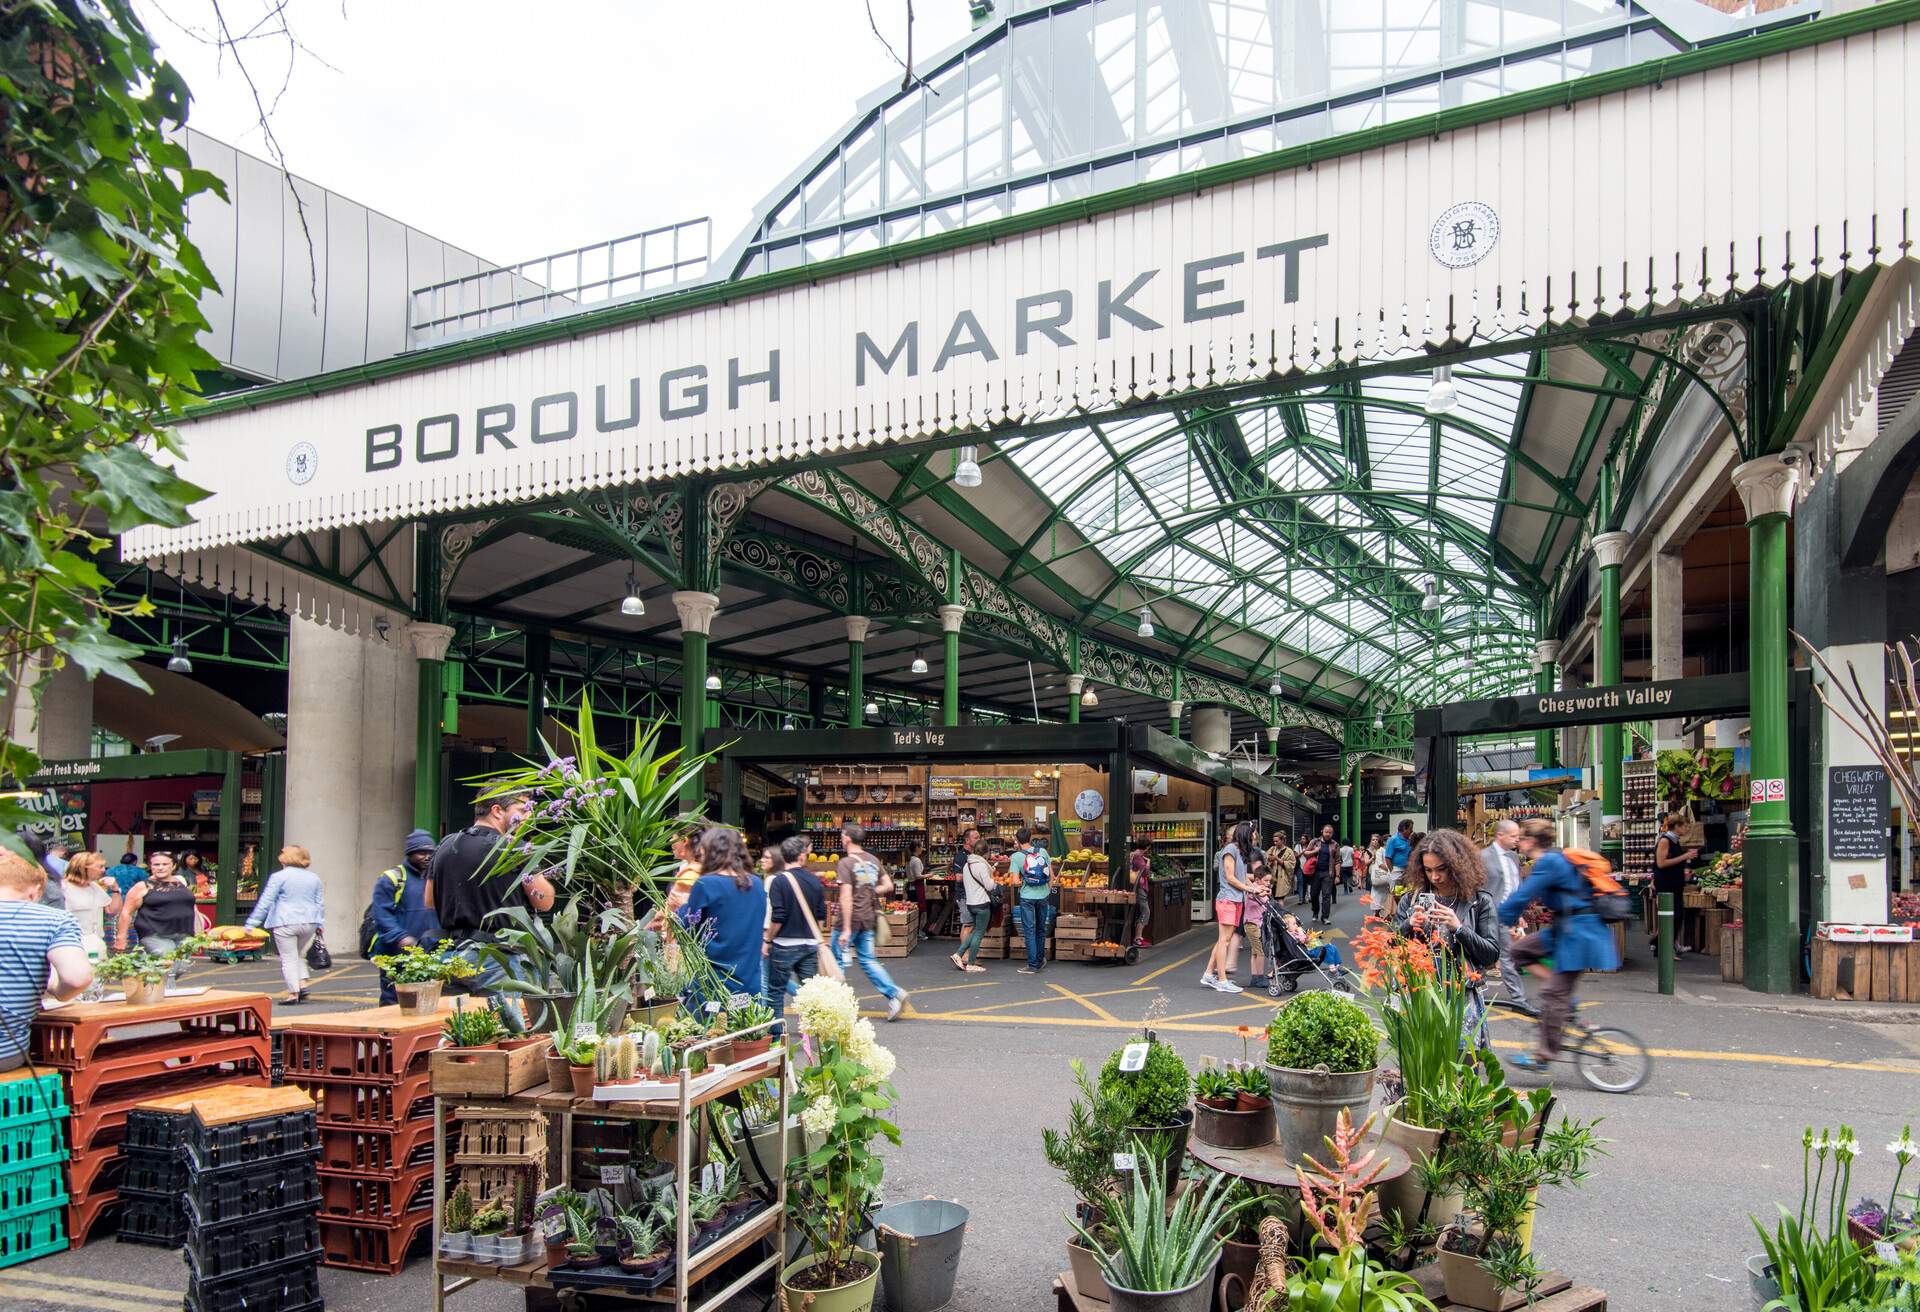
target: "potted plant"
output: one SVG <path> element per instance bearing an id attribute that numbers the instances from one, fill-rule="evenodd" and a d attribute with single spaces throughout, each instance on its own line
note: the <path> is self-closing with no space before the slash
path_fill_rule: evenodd
<path id="1" fill-rule="evenodd" d="M 372 960 L 377 968 L 393 980 L 400 1013 L 411 1016 L 432 1014 L 437 1010 L 445 980 L 468 978 L 477 973 L 477 967 L 455 954 L 452 943 L 444 943 L 428 949 L 417 944 L 405 948 L 399 953 L 376 956 Z"/>
<path id="2" fill-rule="evenodd" d="M 734 1060 L 734 1043 L 724 1038 L 735 1028 L 729 1011 L 723 1009 L 711 1015 L 701 1036 L 701 1041 L 713 1042 L 711 1046 L 703 1050 L 711 1063 L 726 1064 Z"/>
<path id="3" fill-rule="evenodd" d="M 1361 1005 L 1327 991 L 1314 991 L 1299 995 L 1277 1011 L 1268 1026 L 1267 1069 L 1278 1139 L 1288 1161 L 1297 1161 L 1320 1150 L 1336 1129 L 1340 1110 L 1348 1111 L 1350 1119 L 1366 1121 L 1378 1066 L 1379 1036 Z"/>
<path id="4" fill-rule="evenodd" d="M 1076 1219 L 1073 1224 L 1083 1242 L 1097 1249 L 1113 1312 L 1205 1312 L 1212 1304 L 1212 1276 L 1221 1256 L 1220 1230 L 1241 1208 L 1252 1205 L 1250 1198 L 1237 1202 L 1228 1196 L 1226 1177 L 1216 1174 L 1204 1188 L 1188 1188 L 1169 1209 L 1164 1172 L 1149 1169 L 1132 1171 L 1131 1188 L 1117 1192 L 1109 1218 L 1112 1249 L 1099 1248 L 1104 1241 Z M 1136 1142 L 1136 1156 L 1148 1156 L 1147 1146 Z"/>
<path id="5" fill-rule="evenodd" d="M 442 1048 L 477 1051 L 497 1048 L 505 1031 L 496 1008 L 491 1005 L 472 1007 L 462 1007 L 456 1003 L 455 1009 L 445 1017 L 442 1026 Z M 456 1056 L 455 1060 L 473 1060 Z"/>
<path id="6" fill-rule="evenodd" d="M 623 1271 L 629 1274 L 647 1276 L 657 1270 L 671 1254 L 662 1227 L 651 1209 L 645 1205 L 616 1211 L 613 1219 L 619 1231 L 617 1261 Z"/>
<path id="7" fill-rule="evenodd" d="M 702 1242 L 720 1229 L 726 1219 L 721 1215 L 725 1197 L 716 1190 L 693 1188 L 688 1203 L 688 1218 L 696 1237 L 694 1242 Z"/>
<path id="8" fill-rule="evenodd" d="M 544 1246 L 547 1265 L 551 1268 L 561 1266 L 567 1261 L 566 1246 L 574 1235 L 574 1218 L 576 1213 L 584 1215 L 586 1204 L 585 1196 L 570 1188 L 562 1186 L 551 1189 L 540 1195 L 535 1204 L 535 1228 Z"/>
<path id="9" fill-rule="evenodd" d="M 1145 1035 L 1111 1054 L 1101 1070 L 1100 1090 L 1118 1094 L 1129 1106 L 1126 1137 L 1146 1144 L 1149 1154 L 1163 1163 L 1169 1190 L 1177 1179 L 1186 1156 L 1186 1142 L 1195 1117 L 1189 1105 L 1191 1078 L 1183 1061 L 1171 1047 L 1155 1038 L 1149 1030 Z M 1138 1070 L 1126 1070 L 1128 1048 L 1145 1043 L 1145 1054 Z"/>
<path id="10" fill-rule="evenodd" d="M 1223 1282 L 1228 1276 L 1237 1277 L 1243 1290 L 1250 1285 L 1260 1258 L 1262 1244 L 1261 1229 L 1263 1222 L 1271 1216 L 1284 1222 L 1296 1209 L 1290 1198 L 1268 1192 L 1243 1180 L 1230 1180 L 1227 1197 L 1235 1210 L 1222 1225 L 1219 1236 L 1222 1242 L 1221 1270 Z"/>
<path id="11" fill-rule="evenodd" d="M 1232 1071 L 1235 1087 L 1235 1107 L 1242 1112 L 1269 1112 L 1271 1108 L 1271 1086 L 1264 1070 L 1257 1066 L 1247 1065 Z"/>
<path id="12" fill-rule="evenodd" d="M 1435 1312 L 1434 1305 L 1411 1275 L 1376 1264 L 1369 1256 L 1363 1235 L 1378 1205 L 1371 1186 L 1385 1168 L 1369 1150 L 1356 1157 L 1371 1124 L 1371 1117 L 1356 1129 L 1346 1108 L 1337 1112 L 1334 1132 L 1325 1143 L 1327 1164 L 1308 1154 L 1296 1166 L 1301 1195 L 1301 1214 L 1318 1241 L 1317 1250 L 1287 1275 L 1288 1306 L 1303 1309 L 1325 1309 L 1332 1312 Z"/>
<path id="13" fill-rule="evenodd" d="M 559 1050 L 569 1065 L 569 1085 L 575 1098 L 591 1098 L 593 1090 L 596 1072 L 595 1064 L 599 1041 L 597 1036 L 584 1035 L 566 1042 Z"/>
<path id="14" fill-rule="evenodd" d="M 147 1005 L 164 1001 L 167 984 L 182 960 L 202 950 L 210 941 L 197 935 L 184 940 L 167 953 L 151 953 L 141 950 L 115 953 L 102 960 L 94 972 L 103 982 L 121 982 L 125 1001 L 130 1005 Z"/>
<path id="15" fill-rule="evenodd" d="M 1530 1298 L 1543 1275 L 1531 1252 L 1531 1233 L 1538 1192 L 1542 1187 L 1566 1187 L 1585 1181 L 1591 1159 L 1605 1150 L 1591 1123 L 1564 1118 L 1532 1139 L 1519 1139 L 1518 1129 L 1545 1116 L 1553 1097 L 1549 1090 L 1536 1088 L 1491 1120 L 1450 1129 L 1445 1143 L 1430 1164 L 1434 1182 L 1461 1198 L 1462 1213 L 1441 1233 L 1439 1257 L 1449 1300 L 1459 1305 L 1497 1312 Z"/>
<path id="16" fill-rule="evenodd" d="M 733 1059 L 739 1063 L 762 1055 L 769 1051 L 774 1041 L 770 1027 L 779 1019 L 769 1007 L 756 1001 L 735 1009 L 730 1013 L 735 1031 L 759 1031 L 747 1037 L 735 1038 L 733 1045 Z"/>
<path id="17" fill-rule="evenodd" d="M 440 1252 L 442 1256 L 463 1260 L 471 1254 L 470 1234 L 474 1215 L 474 1204 L 470 1188 L 463 1182 L 447 1195 L 442 1205 Z"/>
<path id="18" fill-rule="evenodd" d="M 857 1247 L 883 1178 L 884 1162 L 872 1147 L 876 1138 L 899 1144 L 899 1129 L 883 1116 L 895 1100 L 890 1080 L 895 1064 L 893 1053 L 876 1041 L 872 1022 L 859 1018 L 857 994 L 844 981 L 816 976 L 801 986 L 794 1005 L 802 1031 L 811 1041 L 813 1063 L 797 1072 L 804 1128 L 825 1136 L 820 1147 L 789 1167 L 787 1213 L 810 1250 L 785 1267 L 780 1286 L 786 1312 L 868 1312 L 874 1300 L 880 1267 L 879 1254 Z"/>
<path id="19" fill-rule="evenodd" d="M 1225 1148 L 1257 1147 L 1272 1142 L 1274 1127 L 1270 1104 L 1263 1094 L 1256 1098 L 1250 1094 L 1248 1107 L 1240 1106 L 1243 1072 L 1210 1067 L 1195 1075 L 1195 1105 L 1193 1111 L 1192 1134 L 1204 1143 Z M 1265 1077 L 1255 1070 L 1259 1089 L 1266 1090 Z"/>
<path id="20" fill-rule="evenodd" d="M 645 958 L 662 950 L 657 932 L 635 926 L 629 913 L 613 907 L 593 913 L 576 894 L 546 919 L 523 907 L 505 907 L 489 915 L 487 923 L 494 940 L 478 949 L 481 960 L 491 960 L 512 971 L 496 985 L 500 992 L 526 997 L 535 1027 L 570 1031 L 588 1023 L 600 1029 L 618 1029 L 635 1002 L 631 983 L 640 973 Z"/>
<path id="21" fill-rule="evenodd" d="M 1803 1134 L 1802 1194 L 1795 1212 L 1779 1206 L 1779 1217 L 1771 1231 L 1753 1219 L 1764 1249 L 1747 1263 L 1756 1303 L 1783 1312 L 1822 1312 L 1826 1309 L 1897 1307 L 1892 1298 L 1899 1281 L 1896 1265 L 1879 1260 L 1871 1248 L 1862 1248 L 1850 1233 L 1845 1210 L 1859 1144 L 1850 1126 L 1842 1125 L 1837 1132 L 1806 1130 Z M 1887 1149 L 1896 1155 L 1895 1200 L 1900 1176 L 1917 1152 L 1909 1131 Z"/>
<path id="22" fill-rule="evenodd" d="M 1084 1296 L 1104 1302 L 1109 1298 L 1098 1254 L 1112 1244 L 1106 1217 L 1113 1208 L 1119 1183 L 1114 1166 L 1115 1155 L 1126 1142 L 1126 1124 L 1132 1112 L 1131 1101 L 1116 1091 L 1102 1092 L 1082 1062 L 1076 1059 L 1070 1063 L 1078 1096 L 1069 1103 L 1068 1122 L 1065 1130 L 1042 1129 L 1043 1152 L 1048 1164 L 1061 1173 L 1077 1198 L 1075 1219 L 1095 1233 L 1097 1248 L 1081 1242 L 1077 1234 L 1068 1240 L 1068 1257 L 1076 1288 Z"/>
<path id="23" fill-rule="evenodd" d="M 1230 1071 L 1216 1067 L 1210 1067 L 1200 1070 L 1194 1077 L 1194 1096 L 1196 1104 L 1218 1110 L 1230 1110 L 1234 1107 L 1237 1087 Z"/>
<path id="24" fill-rule="evenodd" d="M 512 1216 L 504 1200 L 494 1199 L 474 1208 L 470 1225 L 472 1260 L 484 1263 L 498 1263 L 510 1257 L 517 1260 L 519 1248 L 517 1242 L 513 1247 L 513 1253 L 509 1256 L 498 1241 L 508 1228 Z"/>

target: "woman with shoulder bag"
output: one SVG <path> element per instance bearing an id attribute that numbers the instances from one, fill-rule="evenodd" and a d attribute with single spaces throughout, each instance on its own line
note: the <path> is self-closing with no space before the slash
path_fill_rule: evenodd
<path id="1" fill-rule="evenodd" d="M 986 968 L 977 964 L 977 959 L 992 917 L 995 893 L 991 866 L 986 858 L 968 848 L 964 851 L 960 874 L 959 887 L 970 924 L 969 932 L 960 950 L 949 957 L 957 968 L 968 973 L 986 973 Z"/>

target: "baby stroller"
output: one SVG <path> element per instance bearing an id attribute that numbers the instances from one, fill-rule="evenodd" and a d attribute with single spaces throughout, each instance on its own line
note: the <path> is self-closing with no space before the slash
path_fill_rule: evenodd
<path id="1" fill-rule="evenodd" d="M 1259 930 L 1263 953 L 1268 964 L 1267 987 L 1270 998 L 1297 992 L 1300 979 L 1311 973 L 1320 975 L 1330 988 L 1351 989 L 1345 967 L 1336 960 L 1329 966 L 1323 966 L 1310 955 L 1306 946 L 1294 938 L 1287 925 L 1292 916 L 1278 899 L 1270 899 L 1262 916 Z"/>

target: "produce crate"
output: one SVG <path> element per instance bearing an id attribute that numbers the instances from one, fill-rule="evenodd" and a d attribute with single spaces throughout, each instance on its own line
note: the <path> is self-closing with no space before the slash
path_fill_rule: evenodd
<path id="1" fill-rule="evenodd" d="M 117 1238 L 120 1242 L 178 1249 L 186 1240 L 187 1226 L 185 1212 L 177 1195 L 157 1195 L 140 1193 L 122 1188 L 119 1194 L 120 1208 Z"/>
<path id="2" fill-rule="evenodd" d="M 237 1309 L 271 1309 L 275 1312 L 318 1312 L 322 1305 L 317 1267 L 311 1256 L 304 1256 L 276 1265 L 258 1268 L 231 1276 L 201 1279 L 189 1269 L 190 1278 L 182 1312 L 233 1312 Z"/>
<path id="3" fill-rule="evenodd" d="M 110 1096 L 104 1093 L 91 1104 L 76 1109 L 70 1114 L 69 1141 L 75 1157 L 101 1151 L 117 1152 L 124 1139 L 129 1116 L 134 1108 L 151 1104 L 155 1099 L 182 1093 L 204 1092 L 219 1087 L 240 1085 L 265 1089 L 266 1075 L 264 1062 L 256 1063 L 248 1057 L 238 1072 L 214 1068 L 194 1068 L 154 1079 L 132 1089 L 113 1088 Z"/>
<path id="4" fill-rule="evenodd" d="M 319 1164 L 324 1170 L 366 1173 L 390 1173 L 433 1160 L 433 1124 L 430 1118 L 396 1130 L 376 1130 L 322 1126 Z"/>
<path id="5" fill-rule="evenodd" d="M 65 1125 L 62 1117 L 35 1121 L 24 1121 L 0 1127 L 0 1171 L 14 1171 L 64 1161 L 68 1155 L 65 1143 Z"/>
<path id="6" fill-rule="evenodd" d="M 399 1272 L 417 1247 L 422 1248 L 431 1231 L 432 1215 L 430 1210 L 421 1215 L 390 1223 L 322 1217 L 320 1223 L 324 1266 L 391 1274 Z"/>
<path id="7" fill-rule="evenodd" d="M 332 1127 L 345 1126 L 381 1130 L 391 1130 L 433 1117 L 433 1097 L 427 1075 L 391 1083 L 360 1083 L 344 1081 L 322 1081 L 304 1077 L 289 1077 L 287 1084 L 309 1094 L 317 1104 L 320 1123 Z"/>
<path id="8" fill-rule="evenodd" d="M 184 1239 L 191 1280 L 202 1283 L 233 1276 L 241 1276 L 261 1268 L 300 1260 L 315 1267 L 320 1253 L 319 1220 L 310 1207 L 273 1216 L 256 1218 L 251 1223 L 192 1230 Z"/>
<path id="9" fill-rule="evenodd" d="M 1744 927 L 1742 922 L 1722 924 L 1720 936 L 1721 948 L 1719 956 L 1721 977 L 1724 982 L 1739 983 L 1744 982 Z"/>
<path id="10" fill-rule="evenodd" d="M 101 1055 L 69 1073 L 70 1094 L 76 1106 L 87 1107 L 102 1100 L 124 1097 L 130 1092 L 145 1095 L 153 1081 L 203 1071 L 231 1074 L 246 1069 L 264 1069 L 271 1059 L 264 1034 L 252 1035 L 223 1035 L 196 1041 L 172 1034 L 115 1045 L 111 1055 Z"/>
<path id="11" fill-rule="evenodd" d="M 119 1188 L 144 1194 L 162 1196 L 177 1196 L 185 1190 L 188 1182 L 188 1174 L 183 1156 L 177 1152 L 125 1147 L 122 1152 L 123 1166 L 119 1179 Z"/>
<path id="12" fill-rule="evenodd" d="M 19 1213 L 10 1212 L 0 1213 L 0 1268 L 16 1265 L 50 1253 L 65 1249 L 68 1245 L 66 1223 L 69 1209 L 64 1204 L 47 1204 L 31 1212 Z"/>
<path id="13" fill-rule="evenodd" d="M 268 1063 L 267 1038 L 271 1005 L 266 995 L 211 990 L 204 994 L 170 998 L 157 1003 L 136 1006 L 121 1002 L 74 1004 L 38 1016 L 33 1025 L 30 1055 L 34 1063 L 70 1070 L 109 1060 L 126 1050 L 145 1050 L 171 1037 L 179 1049 L 195 1051 L 230 1038 L 258 1037 L 261 1069 Z M 155 1034 L 156 1028 L 170 1030 L 171 1034 Z"/>
<path id="14" fill-rule="evenodd" d="M 204 1172 L 279 1159 L 295 1154 L 315 1152 L 320 1146 L 319 1131 L 313 1110 L 284 1112 L 209 1125 L 201 1123 L 197 1113 L 190 1125 L 184 1147 L 191 1169 Z"/>
<path id="15" fill-rule="evenodd" d="M 324 1217 L 387 1221 L 399 1221 L 431 1201 L 433 1163 L 429 1163 L 392 1174 L 348 1174 L 321 1172 L 319 1177 L 320 1211 Z"/>
<path id="16" fill-rule="evenodd" d="M 74 1248 L 82 1247 L 101 1228 L 117 1225 L 122 1205 L 119 1195 L 117 1191 L 70 1197 L 67 1208 L 66 1231 L 69 1245 Z"/>
<path id="17" fill-rule="evenodd" d="M 1912 944 L 1840 942 L 1815 937 L 1812 944 L 1809 990 L 1812 996 L 1837 1000 L 1901 1002 L 1920 1000 L 1909 968 L 1913 957 Z"/>
<path id="18" fill-rule="evenodd" d="M 0 1175 L 0 1217 L 39 1209 L 66 1202 L 68 1197 L 63 1167 L 58 1160 L 41 1165 L 8 1171 Z"/>
<path id="19" fill-rule="evenodd" d="M 1702 910 L 1717 905 L 1712 890 L 1703 889 L 1690 885 L 1683 890 L 1682 899 L 1682 906 L 1689 909 Z"/>
<path id="20" fill-rule="evenodd" d="M 1727 918 L 1725 909 L 1717 905 L 1701 913 L 1701 949 L 1706 955 L 1717 957 L 1721 951 L 1721 931 Z"/>
<path id="21" fill-rule="evenodd" d="M 0 1076 L 0 1128 L 22 1123 L 65 1117 L 69 1108 L 61 1073 L 57 1071 L 37 1072 L 24 1067 Z"/>
<path id="22" fill-rule="evenodd" d="M 443 1097 L 504 1098 L 546 1082 L 544 1059 L 551 1049 L 551 1036 L 541 1036 L 535 1040 L 507 1049 L 458 1050 L 436 1049 L 429 1056 L 430 1084 L 433 1092 Z"/>
<path id="23" fill-rule="evenodd" d="M 428 1070 L 429 1056 L 442 1039 L 440 1018 L 422 1018 L 417 1026 L 364 1033 L 301 1029 L 296 1022 L 280 1029 L 283 1069 L 288 1080 L 333 1079 L 391 1082 L 421 1075 Z"/>
<path id="24" fill-rule="evenodd" d="M 128 1155 L 117 1147 L 110 1147 L 96 1152 L 72 1155 L 68 1165 L 69 1194 L 76 1200 L 100 1193 L 111 1193 L 117 1191 L 124 1179 L 128 1164 Z"/>
<path id="25" fill-rule="evenodd" d="M 320 1198 L 319 1178 L 310 1154 L 304 1153 L 217 1172 L 195 1172 L 182 1190 L 187 1216 L 193 1227 L 204 1229 L 251 1221 L 292 1208 L 316 1209 Z"/>
<path id="26" fill-rule="evenodd" d="M 457 1108 L 459 1119 L 459 1138 L 454 1160 L 459 1164 L 477 1164 L 544 1163 L 547 1156 L 547 1121 L 544 1113 L 534 1109 L 504 1108 L 481 1105 L 463 1105 Z"/>

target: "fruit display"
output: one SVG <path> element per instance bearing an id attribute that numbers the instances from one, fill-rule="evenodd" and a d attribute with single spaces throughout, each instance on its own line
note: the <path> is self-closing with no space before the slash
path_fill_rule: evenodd
<path id="1" fill-rule="evenodd" d="M 237 946 L 260 946 L 265 944 L 269 937 L 267 930 L 246 927 L 230 926 L 214 926 L 205 933 L 207 937 L 219 943 Z"/>

